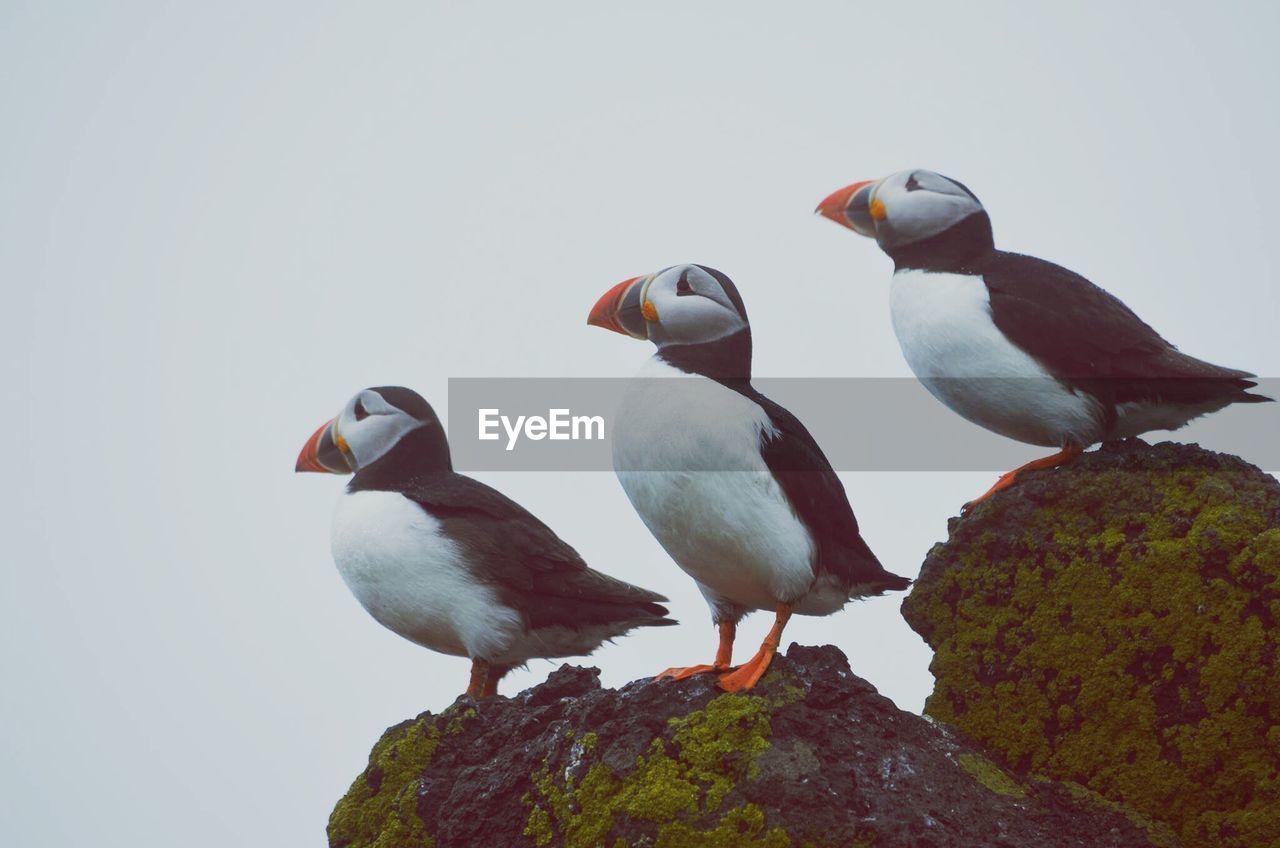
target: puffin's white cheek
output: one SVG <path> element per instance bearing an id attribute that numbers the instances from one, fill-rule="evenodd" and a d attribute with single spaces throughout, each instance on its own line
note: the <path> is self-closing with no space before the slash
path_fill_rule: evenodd
<path id="1" fill-rule="evenodd" d="M 973 212 L 977 208 L 959 198 L 923 192 L 918 192 L 907 196 L 888 207 L 888 215 L 880 224 L 880 238 L 888 243 L 901 245 L 933 236 L 946 230 Z"/>
<path id="2" fill-rule="evenodd" d="M 351 455 L 354 459 L 358 468 L 365 467 L 377 460 L 393 446 L 398 434 L 389 432 L 392 428 L 388 426 L 392 422 L 383 418 L 370 416 L 350 429 L 347 440 Z"/>
<path id="3" fill-rule="evenodd" d="M 704 298 L 699 298 L 699 302 L 680 303 L 680 308 L 672 310 L 662 317 L 662 324 L 671 340 L 682 343 L 699 343 L 711 341 L 728 335 L 740 327 L 741 322 L 724 308 Z"/>

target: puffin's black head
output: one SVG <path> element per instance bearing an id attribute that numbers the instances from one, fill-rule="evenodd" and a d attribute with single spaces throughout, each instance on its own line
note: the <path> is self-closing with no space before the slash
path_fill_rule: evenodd
<path id="1" fill-rule="evenodd" d="M 589 314 L 588 323 L 641 339 L 648 339 L 660 348 L 672 345 L 697 345 L 715 341 L 750 328 L 742 298 L 732 281 L 723 273 L 703 265 L 685 264 L 671 267 L 649 275 L 630 278 L 614 286 L 601 296 Z"/>
<path id="2" fill-rule="evenodd" d="M 891 256 L 961 225 L 973 232 L 964 237 L 974 240 L 974 248 L 991 249 L 990 221 L 983 206 L 968 188 L 957 181 L 928 170 L 916 169 L 898 172 L 882 179 L 858 182 L 832 193 L 814 210 L 819 214 L 864 236 L 875 238 L 882 249 Z"/>
<path id="3" fill-rule="evenodd" d="M 308 439 L 297 459 L 295 470 L 299 472 L 353 473 L 368 466 L 386 454 L 408 435 L 426 430 L 439 430 L 441 425 L 431 406 L 417 393 L 404 387 L 389 386 L 365 389 L 350 399 L 337 416 L 324 424 Z"/>

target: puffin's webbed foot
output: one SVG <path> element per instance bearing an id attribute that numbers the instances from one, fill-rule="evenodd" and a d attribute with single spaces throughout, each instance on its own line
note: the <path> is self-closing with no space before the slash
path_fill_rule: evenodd
<path id="1" fill-rule="evenodd" d="M 657 674 L 653 679 L 658 680 L 664 679 L 681 680 L 699 674 L 717 671 L 728 671 L 728 666 L 721 667 L 716 665 L 700 664 L 683 667 L 670 667 Z"/>
<path id="2" fill-rule="evenodd" d="M 671 667 L 654 676 L 655 680 L 665 679 L 682 680 L 695 675 L 703 673 L 728 671 L 731 667 L 732 650 L 736 634 L 736 621 L 722 621 L 717 623 L 719 634 L 719 644 L 714 664 L 701 664 L 684 667 Z"/>
<path id="3" fill-rule="evenodd" d="M 768 669 L 780 644 L 782 632 L 792 613 L 792 605 L 779 603 L 777 607 L 775 621 L 757 653 L 751 660 L 736 669 L 721 676 L 718 681 L 718 686 L 726 691 L 733 692 L 747 691 L 754 687 Z"/>
<path id="4" fill-rule="evenodd" d="M 1034 460 L 1001 475 L 993 486 L 977 498 L 963 505 L 960 512 L 965 513 L 975 506 L 987 500 L 996 493 L 1010 487 L 1015 484 L 1020 473 L 1027 471 L 1057 467 L 1068 462 L 1083 452 L 1083 448 L 1075 446 L 1068 446 L 1053 455 Z"/>

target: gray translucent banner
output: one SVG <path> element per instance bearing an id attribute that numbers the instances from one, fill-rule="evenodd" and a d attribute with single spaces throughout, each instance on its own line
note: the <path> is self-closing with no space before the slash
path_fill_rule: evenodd
<path id="1" fill-rule="evenodd" d="M 620 378 L 456 378 L 449 381 L 448 432 L 455 468 L 460 471 L 615 471 L 611 439 L 622 414 L 667 421 L 668 433 L 647 431 L 652 439 L 676 438 L 684 410 L 700 410 L 703 416 L 738 414 L 743 407 L 720 386 L 704 380 Z M 1020 443 L 985 430 L 948 409 L 913 378 L 776 378 L 753 380 L 754 389 L 791 411 L 807 428 L 837 471 L 1003 471 L 1055 449 Z M 1177 431 L 1151 431 L 1142 437 L 1147 441 L 1196 442 L 1209 449 L 1238 455 L 1268 471 L 1280 468 L 1280 403 L 1241 403 L 1206 416 Z M 1008 388 L 1008 380 L 969 380 L 964 391 L 995 392 Z M 1263 379 L 1253 392 L 1280 398 L 1280 379 Z M 658 463 L 632 460 L 633 470 L 668 470 Z M 735 470 L 710 467 L 700 470 Z"/>

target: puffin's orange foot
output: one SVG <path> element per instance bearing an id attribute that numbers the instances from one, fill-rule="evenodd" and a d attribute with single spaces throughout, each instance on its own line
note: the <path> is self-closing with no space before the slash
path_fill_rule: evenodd
<path id="1" fill-rule="evenodd" d="M 652 679 L 657 680 L 663 679 L 682 680 L 698 674 L 721 671 L 726 671 L 729 667 L 705 664 L 701 664 L 685 667 L 674 667 L 663 670 Z"/>
<path id="2" fill-rule="evenodd" d="M 747 691 L 754 687 L 768 669 L 776 652 L 776 648 L 764 644 L 751 660 L 735 669 L 720 676 L 717 683 L 720 688 L 729 692 Z"/>
<path id="3" fill-rule="evenodd" d="M 1057 453 L 1049 456 L 1031 461 L 1002 475 L 993 486 L 982 495 L 964 505 L 961 510 L 963 514 L 975 506 L 987 500 L 996 493 L 1010 487 L 1015 484 L 1020 473 L 1024 471 L 1047 469 L 1057 467 L 1066 463 L 1083 452 L 1083 448 L 1075 446 L 1067 446 Z"/>
<path id="4" fill-rule="evenodd" d="M 666 669 L 655 676 L 654 680 L 667 679 L 682 680 L 701 673 L 722 672 L 729 670 L 731 666 L 732 649 L 736 632 L 736 622 L 729 620 L 718 622 L 717 627 L 719 634 L 719 644 L 714 663 L 710 665 L 701 664 L 684 667 L 674 667 Z"/>
<path id="5" fill-rule="evenodd" d="M 974 507 L 984 502 L 990 498 L 996 493 L 1010 487 L 1016 482 L 1018 474 L 1018 470 L 1014 470 L 1001 475 L 997 482 L 988 489 L 985 493 L 974 499 L 964 504 L 961 509 L 961 513 L 966 513 Z"/>

